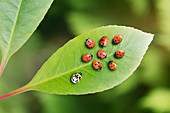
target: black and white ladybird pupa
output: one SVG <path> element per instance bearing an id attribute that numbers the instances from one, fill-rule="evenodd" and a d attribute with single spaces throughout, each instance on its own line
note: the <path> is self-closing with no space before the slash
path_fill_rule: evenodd
<path id="1" fill-rule="evenodd" d="M 74 84 L 77 84 L 79 81 L 80 83 L 80 81 L 82 78 L 82 73 L 76 73 L 74 74 L 73 74 L 71 78 L 71 82 Z"/>

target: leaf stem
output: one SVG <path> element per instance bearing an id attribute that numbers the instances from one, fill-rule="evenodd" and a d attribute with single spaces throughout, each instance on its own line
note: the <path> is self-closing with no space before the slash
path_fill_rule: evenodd
<path id="1" fill-rule="evenodd" d="M 19 94 L 23 92 L 28 91 L 28 89 L 31 87 L 24 87 L 24 86 L 20 88 L 7 94 L 3 95 L 0 96 L 0 99 L 3 99 L 14 95 Z"/>
<path id="2" fill-rule="evenodd" d="M 0 67 L 0 78 L 6 66 L 7 62 L 8 61 L 6 61 L 3 59 L 2 59 Z"/>

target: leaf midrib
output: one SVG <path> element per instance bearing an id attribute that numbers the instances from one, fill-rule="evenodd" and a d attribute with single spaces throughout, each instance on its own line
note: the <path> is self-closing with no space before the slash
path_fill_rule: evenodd
<path id="1" fill-rule="evenodd" d="M 8 45 L 6 54 L 3 56 L 5 56 L 5 60 L 9 60 L 7 59 L 6 59 L 9 52 L 9 48 L 10 48 L 14 35 L 13 37 L 14 33 L 15 29 L 16 29 L 16 25 L 17 23 L 20 11 L 23 0 L 21 0 L 19 6 L 18 11 L 16 12 L 18 12 L 16 17 L 12 31 L 10 38 L 10 41 Z"/>
<path id="2" fill-rule="evenodd" d="M 51 80 L 59 77 L 66 74 L 71 72 L 82 68 L 92 64 L 92 62 L 89 63 L 84 65 L 71 70 L 64 73 L 57 75 L 59 76 L 55 75 L 55 76 L 43 81 L 33 85 L 29 86 L 29 83 L 28 85 L 30 88 L 35 86 L 38 85 L 43 84 L 41 83 L 47 82 Z M 109 54 L 107 58 L 113 55 L 114 54 Z"/>

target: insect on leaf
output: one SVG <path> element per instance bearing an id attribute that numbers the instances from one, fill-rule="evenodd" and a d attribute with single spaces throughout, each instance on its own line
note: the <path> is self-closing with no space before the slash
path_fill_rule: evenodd
<path id="1" fill-rule="evenodd" d="M 121 26 L 105 26 L 107 27 L 102 27 L 95 29 L 83 34 L 78 36 L 70 41 L 54 53 L 48 60 L 41 68 L 37 73 L 30 83 L 25 86 L 30 88 L 27 90 L 35 90 L 48 93 L 55 94 L 76 94 L 74 95 L 93 93 L 102 91 L 108 89 L 112 88 L 117 85 L 121 83 L 125 80 L 136 70 L 140 63 L 147 49 L 153 38 L 154 34 L 145 33 L 139 30 L 133 28 Z M 82 73 L 82 78 L 80 82 L 74 85 L 70 80 L 71 76 L 75 73 Z M 99 47 L 99 41 L 103 36 L 107 36 L 109 39 L 109 44 L 105 47 Z M 93 60 L 100 60 L 102 64 L 102 69 L 99 71 L 95 70 L 92 66 Z M 94 40 L 96 44 L 94 48 L 90 48 L 90 49 L 85 46 L 85 42 L 88 37 Z M 116 45 L 112 45 L 112 40 L 115 35 L 122 35 L 123 37 L 122 42 Z M 81 57 L 86 53 L 90 53 L 93 55 L 93 59 L 89 62 L 82 62 Z M 100 48 L 107 52 L 107 58 L 103 59 L 99 59 L 97 56 L 97 52 Z M 108 62 L 112 60 L 117 63 L 117 70 L 113 71 L 108 68 Z M 117 50 L 121 50 L 125 51 L 125 55 L 121 58 L 114 58 L 114 54 Z"/>
<path id="2" fill-rule="evenodd" d="M 92 30 L 86 33 L 82 34 L 71 40 L 66 44 L 54 53 L 45 63 L 37 73 L 30 83 L 19 89 L 8 94 L 0 96 L 0 99 L 29 90 L 35 90 L 52 94 L 56 94 L 67 95 L 67 94 L 74 95 L 86 94 L 100 92 L 112 88 L 117 85 L 121 83 L 129 77 L 136 70 L 140 63 L 149 45 L 153 39 L 154 34 L 145 33 L 139 30 L 133 28 L 121 26 L 115 26 L 109 25 L 111 26 L 102 27 Z M 108 46 L 104 47 L 99 46 L 99 41 L 103 36 L 107 36 L 109 40 Z M 90 38 L 94 40 L 96 44 L 94 48 L 87 48 L 85 45 L 86 38 Z M 95 70 L 92 65 L 94 60 L 99 60 L 102 64 L 102 69 L 99 71 Z M 123 37 L 122 41 L 116 45 L 112 44 L 112 40 L 115 35 L 122 35 Z M 88 62 L 83 62 L 81 58 L 86 53 L 90 53 L 93 55 L 93 59 Z M 107 58 L 101 59 L 97 57 L 97 50 L 103 49 L 107 54 Z M 126 54 L 121 58 L 115 58 L 114 53 L 118 50 L 123 50 Z M 117 69 L 113 71 L 109 69 L 108 65 L 109 61 L 114 61 L 117 65 Z M 74 75 L 73 77 L 79 76 L 80 77 L 75 84 L 71 82 L 72 75 Z M 80 74 L 74 74 L 78 72 Z"/>

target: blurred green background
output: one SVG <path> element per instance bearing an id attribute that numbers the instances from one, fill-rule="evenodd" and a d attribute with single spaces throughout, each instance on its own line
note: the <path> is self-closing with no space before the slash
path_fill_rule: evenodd
<path id="1" fill-rule="evenodd" d="M 132 26 L 144 31 L 154 33 L 155 37 L 146 54 L 143 59 L 141 64 L 131 77 L 128 78 L 125 82 L 114 88 L 100 93 L 88 95 L 76 96 L 67 96 L 53 95 L 32 91 L 17 95 L 0 101 L 0 113 L 170 113 L 170 46 L 170 0 L 62 0 L 55 0 L 47 14 L 37 29 L 25 45 L 15 54 L 12 57 L 9 61 L 7 66 L 0 80 L 0 94 L 4 94 L 14 90 L 24 85 L 30 81 L 37 71 L 42 65 L 57 49 L 65 44 L 69 40 L 82 33 L 94 28 L 111 24 L 116 25 Z"/>

